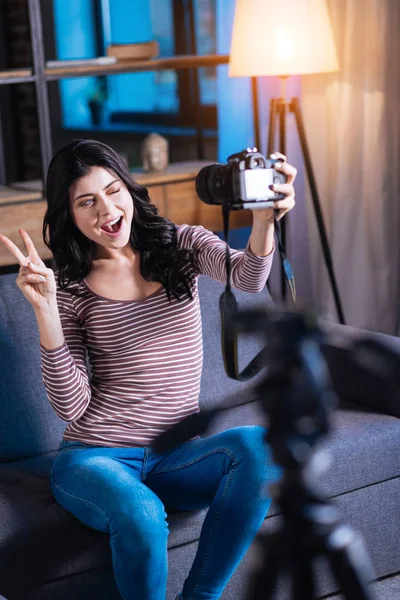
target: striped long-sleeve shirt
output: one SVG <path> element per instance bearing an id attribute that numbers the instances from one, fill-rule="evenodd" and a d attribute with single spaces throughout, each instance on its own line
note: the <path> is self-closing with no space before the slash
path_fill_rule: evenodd
<path id="1" fill-rule="evenodd" d="M 65 440 L 74 440 L 102 446 L 147 446 L 160 433 L 190 414 L 197 412 L 203 354 L 201 318 L 196 275 L 189 280 L 194 299 L 169 300 L 163 287 L 143 300 L 137 301 L 119 301 L 105 298 L 94 293 L 85 282 L 71 284 L 74 288 L 86 291 L 85 297 L 77 297 L 64 290 L 57 289 L 57 300 L 65 341 L 61 347 L 49 350 L 40 345 L 43 381 L 49 400 L 59 417 L 69 422 L 63 436 Z M 177 230 L 179 246 L 197 250 L 199 272 L 222 282 L 226 281 L 225 260 L 225 243 L 201 226 L 180 225 Z M 265 284 L 271 268 L 272 254 L 266 257 L 255 256 L 248 247 L 244 252 L 231 249 L 232 271 L 232 286 L 252 293 L 261 291 Z"/>

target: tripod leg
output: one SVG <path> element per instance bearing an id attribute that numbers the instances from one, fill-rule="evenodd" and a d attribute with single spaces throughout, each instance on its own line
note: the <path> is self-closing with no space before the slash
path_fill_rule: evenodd
<path id="1" fill-rule="evenodd" d="M 291 110 L 295 115 L 296 122 L 300 140 L 311 192 L 313 204 L 317 222 L 321 243 L 325 262 L 332 289 L 336 308 L 339 320 L 341 324 L 345 324 L 345 320 L 333 267 L 332 259 L 321 208 L 318 194 L 309 151 L 306 138 L 304 124 L 303 122 L 299 103 L 297 98 L 293 98 L 291 104 Z"/>
<path id="2" fill-rule="evenodd" d="M 284 98 L 280 98 L 278 102 L 279 118 L 279 150 L 282 154 L 286 155 L 286 102 Z M 286 300 L 287 294 L 287 290 L 285 272 L 284 268 L 282 263 L 281 268 L 281 296 L 284 303 Z M 282 243 L 286 251 L 286 222 L 287 216 L 280 221 L 280 226 Z"/>
<path id="3" fill-rule="evenodd" d="M 254 127 L 255 145 L 260 153 L 261 152 L 260 129 L 259 107 L 258 94 L 258 90 L 257 77 L 251 77 L 252 87 L 252 95 L 253 107 L 254 123 Z"/>
<path id="4" fill-rule="evenodd" d="M 293 558 L 295 558 L 290 569 L 291 573 L 292 593 L 293 600 L 313 600 L 315 597 L 315 589 L 313 576 L 312 557 L 305 555 L 301 556 L 299 554 Z"/>
<path id="5" fill-rule="evenodd" d="M 373 571 L 368 556 L 361 538 L 355 535 L 351 529 L 342 525 L 330 534 L 327 544 L 327 550 L 332 569 L 342 589 L 345 598 L 349 600 L 373 600 L 374 595 L 367 583 L 373 579 Z"/>
<path id="6" fill-rule="evenodd" d="M 273 151 L 273 147 L 275 142 L 275 130 L 277 114 L 277 103 L 278 101 L 275 97 L 270 100 L 269 124 L 268 135 L 268 143 L 267 153 L 268 157 Z M 268 278 L 267 283 L 267 288 L 271 296 L 271 291 L 270 282 Z"/>
<path id="7" fill-rule="evenodd" d="M 258 541 L 262 543 L 262 557 L 259 569 L 253 575 L 249 587 L 249 591 L 247 596 L 248 600 L 267 600 L 272 599 L 276 586 L 283 559 L 282 552 L 283 548 L 279 533 L 269 536 L 259 536 Z"/>
<path id="8" fill-rule="evenodd" d="M 274 97 L 270 102 L 269 124 L 268 147 L 267 152 L 268 156 L 273 152 L 273 148 L 275 141 L 275 131 L 277 111 L 277 104 L 278 100 Z"/>

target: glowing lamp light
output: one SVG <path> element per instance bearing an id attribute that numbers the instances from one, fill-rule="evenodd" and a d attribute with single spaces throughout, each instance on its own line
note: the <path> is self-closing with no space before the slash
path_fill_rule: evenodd
<path id="1" fill-rule="evenodd" d="M 236 0 L 233 30 L 230 54 L 229 77 L 285 76 L 339 71 L 339 66 L 328 11 L 325 0 L 253 0 Z"/>

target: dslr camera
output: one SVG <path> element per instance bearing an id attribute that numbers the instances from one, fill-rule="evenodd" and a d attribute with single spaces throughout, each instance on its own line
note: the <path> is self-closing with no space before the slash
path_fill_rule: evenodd
<path id="1" fill-rule="evenodd" d="M 229 156 L 227 164 L 215 164 L 204 167 L 199 172 L 196 178 L 196 190 L 199 197 L 204 203 L 212 205 L 228 205 L 230 210 L 251 209 L 274 207 L 275 202 L 284 198 L 286 196 L 270 189 L 273 184 L 281 184 L 287 181 L 286 175 L 275 170 L 274 165 L 280 159 L 268 159 L 255 148 L 248 148 L 240 152 Z"/>

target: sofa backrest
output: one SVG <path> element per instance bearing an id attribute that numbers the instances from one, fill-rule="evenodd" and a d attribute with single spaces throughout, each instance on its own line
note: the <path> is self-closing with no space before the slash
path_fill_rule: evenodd
<path id="1" fill-rule="evenodd" d="M 8 461 L 49 452 L 57 448 L 67 424 L 56 415 L 48 400 L 42 379 L 38 329 L 33 310 L 16 285 L 16 274 L 0 275 L 0 461 Z M 203 407 L 216 406 L 227 402 L 233 406 L 249 400 L 249 384 L 238 383 L 227 378 L 224 371 L 221 349 L 219 298 L 224 289 L 223 285 L 206 277 L 200 277 L 199 285 L 203 324 L 204 354 L 204 365 L 201 388 L 200 403 Z M 239 343 L 239 355 L 241 359 L 241 367 L 248 363 L 261 346 L 261 339 L 247 338 Z M 247 307 L 271 302 L 266 289 L 261 294 L 251 294 L 235 291 L 238 301 Z"/>
<path id="2" fill-rule="evenodd" d="M 199 279 L 199 289 L 202 315 L 204 358 L 199 402 L 201 408 L 230 407 L 243 404 L 254 399 L 253 387 L 260 377 L 254 378 L 247 382 L 239 382 L 228 377 L 225 372 L 221 347 L 221 321 L 219 303 L 219 299 L 225 288 L 225 285 L 202 275 Z M 240 371 L 244 368 L 263 346 L 264 342 L 262 335 L 246 335 L 239 336 L 238 345 L 238 359 Z M 272 307 L 273 303 L 266 287 L 261 292 L 257 294 L 233 290 L 240 309 L 250 309 L 258 307 Z"/>
<path id="3" fill-rule="evenodd" d="M 61 440 L 66 423 L 56 415 L 48 400 L 42 379 L 38 328 L 33 309 L 16 285 L 17 274 L 0 275 L 0 457 L 0 461 L 14 460 L 47 452 L 57 448 Z"/>

